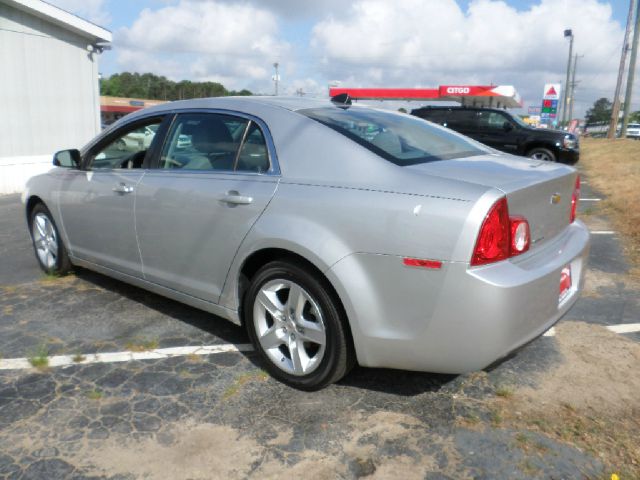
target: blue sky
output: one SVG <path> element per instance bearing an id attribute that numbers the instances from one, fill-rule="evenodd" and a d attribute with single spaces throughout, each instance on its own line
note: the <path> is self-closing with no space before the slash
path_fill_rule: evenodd
<path id="1" fill-rule="evenodd" d="M 515 86 L 527 104 L 538 104 L 544 83 L 564 81 L 569 43 L 563 38 L 563 28 L 572 28 L 575 34 L 575 51 L 583 56 L 579 62 L 576 101 L 579 115 L 601 96 L 612 97 L 624 26 L 629 6 L 628 0 L 394 0 L 371 0 L 307 2 L 296 0 L 83 0 L 48 0 L 54 4 L 92 20 L 114 32 L 113 50 L 102 54 L 100 70 L 105 76 L 122 71 L 150 71 L 177 80 L 183 79 L 220 81 L 229 89 L 248 88 L 254 92 L 272 93 L 273 62 L 280 62 L 281 90 L 292 95 L 298 88 L 310 95 L 325 96 L 328 83 L 336 80 L 347 86 L 435 87 L 441 84 L 506 84 Z"/>

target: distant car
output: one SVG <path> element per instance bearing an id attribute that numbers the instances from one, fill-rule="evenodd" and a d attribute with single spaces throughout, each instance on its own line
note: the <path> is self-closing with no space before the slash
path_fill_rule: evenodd
<path id="1" fill-rule="evenodd" d="M 182 134 L 178 137 L 177 146 L 179 148 L 187 148 L 192 146 L 191 137 L 187 135 Z"/>
<path id="2" fill-rule="evenodd" d="M 631 138 L 636 140 L 640 140 L 640 123 L 629 123 L 627 126 L 627 131 L 626 136 L 627 138 Z"/>
<path id="3" fill-rule="evenodd" d="M 559 130 L 534 128 L 529 126 L 518 117 L 504 110 L 489 108 L 428 106 L 412 110 L 412 115 L 440 124 L 472 138 L 498 150 L 517 155 L 525 156 L 540 160 L 570 164 L 576 164 L 579 159 L 579 141 L 576 135 Z"/>
<path id="4" fill-rule="evenodd" d="M 483 368 L 545 332 L 567 312 L 582 290 L 589 245 L 589 231 L 576 217 L 580 180 L 574 168 L 501 154 L 452 131 L 408 115 L 303 98 L 225 98 L 182 101 L 141 110 L 117 122 L 82 149 L 57 152 L 51 172 L 30 179 L 23 199 L 37 260 L 44 271 L 65 273 L 74 265 L 85 267 L 222 316 L 245 328 L 270 374 L 290 385 L 311 391 L 341 378 L 356 361 L 363 366 L 459 373 Z M 148 128 L 155 133 L 134 152 L 113 149 L 120 139 Z M 190 148 L 179 148 L 185 134 L 191 139 Z"/>
<path id="5" fill-rule="evenodd" d="M 157 125 L 150 125 L 131 132 L 116 141 L 115 147 L 119 150 L 123 151 L 127 150 L 132 151 L 137 151 L 141 149 L 146 149 L 149 147 L 158 127 Z"/>

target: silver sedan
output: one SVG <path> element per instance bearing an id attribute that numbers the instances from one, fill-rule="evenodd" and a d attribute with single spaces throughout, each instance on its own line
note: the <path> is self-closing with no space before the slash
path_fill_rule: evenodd
<path id="1" fill-rule="evenodd" d="M 58 151 L 50 172 L 30 180 L 23 198 L 37 260 L 46 272 L 64 273 L 74 265 L 88 268 L 205 310 L 244 326 L 272 376 L 304 390 L 318 389 L 343 377 L 356 362 L 363 366 L 456 373 L 482 369 L 545 332 L 569 310 L 582 288 L 589 243 L 589 232 L 575 216 L 580 180 L 574 168 L 500 153 L 453 132 L 409 115 L 331 102 L 295 98 L 247 97 L 182 101 L 145 109 L 121 119 L 80 150 Z M 122 139 L 137 131 L 154 132 L 134 150 L 119 148 Z"/>

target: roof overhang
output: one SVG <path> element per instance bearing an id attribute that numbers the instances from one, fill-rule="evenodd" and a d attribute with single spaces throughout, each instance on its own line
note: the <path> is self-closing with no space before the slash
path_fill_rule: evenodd
<path id="1" fill-rule="evenodd" d="M 345 93 L 355 100 L 401 100 L 408 101 L 413 100 L 436 101 L 454 101 L 466 105 L 493 107 L 518 108 L 522 107 L 522 102 L 520 97 L 513 86 L 483 86 L 461 85 L 443 85 L 436 89 L 412 88 L 355 88 L 331 87 L 329 93 L 330 97 Z"/>
<path id="2" fill-rule="evenodd" d="M 73 32 L 94 42 L 112 42 L 112 32 L 101 27 L 73 14 L 54 6 L 41 0 L 0 0 L 4 3 L 66 29 Z"/>

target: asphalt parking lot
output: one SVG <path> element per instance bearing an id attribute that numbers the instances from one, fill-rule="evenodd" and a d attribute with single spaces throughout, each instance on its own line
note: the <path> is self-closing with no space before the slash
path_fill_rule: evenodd
<path id="1" fill-rule="evenodd" d="M 0 197 L 0 367 L 0 479 L 151 479 L 268 478 L 299 475 L 308 478 L 414 478 L 443 479 L 608 478 L 615 467 L 598 452 L 580 448 L 546 434 L 534 425 L 578 411 L 611 411 L 619 404 L 637 403 L 639 376 L 628 376 L 638 366 L 640 334 L 632 326 L 640 321 L 640 296 L 623 257 L 619 239 L 605 218 L 592 213 L 600 195 L 583 185 L 580 211 L 594 233 L 585 294 L 549 335 L 541 337 L 492 370 L 459 376 L 357 368 L 339 383 L 316 393 L 298 392 L 271 379 L 263 372 L 243 330 L 211 315 L 86 270 L 61 278 L 46 278 L 36 266 L 18 196 Z M 61 359 L 61 365 L 37 369 L 23 363 L 44 357 Z"/>

